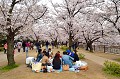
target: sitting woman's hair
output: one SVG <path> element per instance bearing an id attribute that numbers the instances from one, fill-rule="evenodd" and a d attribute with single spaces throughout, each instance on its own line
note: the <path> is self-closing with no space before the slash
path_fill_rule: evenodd
<path id="1" fill-rule="evenodd" d="M 46 57 L 47 56 L 46 53 L 46 51 L 43 51 L 43 53 Z"/>
<path id="2" fill-rule="evenodd" d="M 57 51 L 57 53 L 60 53 L 60 51 Z"/>
<path id="3" fill-rule="evenodd" d="M 42 49 L 38 49 L 38 53 L 41 53 Z"/>
<path id="4" fill-rule="evenodd" d="M 51 48 L 47 49 L 51 51 Z"/>
<path id="5" fill-rule="evenodd" d="M 57 53 L 56 52 L 54 59 L 59 60 L 60 59 L 60 55 Z"/>
<path id="6" fill-rule="evenodd" d="M 66 55 L 67 55 L 67 52 L 64 51 L 63 54 Z"/>

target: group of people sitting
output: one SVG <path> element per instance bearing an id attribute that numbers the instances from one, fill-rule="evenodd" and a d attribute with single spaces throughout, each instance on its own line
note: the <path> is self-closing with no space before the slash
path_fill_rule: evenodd
<path id="1" fill-rule="evenodd" d="M 78 51 L 74 50 L 74 52 L 73 52 L 69 50 L 64 51 L 62 56 L 61 57 L 60 51 L 56 51 L 58 52 L 53 56 L 53 51 L 52 53 L 51 48 L 49 48 L 47 53 L 45 49 L 42 51 L 42 49 L 40 49 L 39 48 L 37 57 L 36 62 L 41 62 L 43 67 L 51 66 L 54 68 L 52 69 L 59 70 L 60 69 L 62 65 L 69 65 L 69 68 L 72 68 L 73 64 L 73 62 L 79 61 L 79 58 L 76 52 Z"/>

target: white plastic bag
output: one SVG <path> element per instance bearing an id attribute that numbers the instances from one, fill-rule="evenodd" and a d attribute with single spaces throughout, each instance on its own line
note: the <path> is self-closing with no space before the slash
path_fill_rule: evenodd
<path id="1" fill-rule="evenodd" d="M 88 64 L 84 61 L 76 61 L 75 66 L 79 67 L 84 66 L 86 66 Z"/>
<path id="2" fill-rule="evenodd" d="M 82 61 L 76 61 L 75 64 L 76 67 L 80 67 L 82 63 L 80 62 Z"/>
<path id="3" fill-rule="evenodd" d="M 39 72 L 40 72 L 42 63 L 38 62 L 33 62 L 32 65 L 32 71 Z"/>
<path id="4" fill-rule="evenodd" d="M 27 65 L 31 65 L 32 63 L 33 61 L 34 63 L 35 58 L 33 57 L 27 57 L 26 59 L 26 63 Z"/>
<path id="5" fill-rule="evenodd" d="M 81 66 L 87 66 L 87 63 L 85 61 L 81 61 Z"/>
<path id="6" fill-rule="evenodd" d="M 47 66 L 47 70 L 48 72 L 52 72 L 53 71 L 53 67 L 51 66 Z"/>

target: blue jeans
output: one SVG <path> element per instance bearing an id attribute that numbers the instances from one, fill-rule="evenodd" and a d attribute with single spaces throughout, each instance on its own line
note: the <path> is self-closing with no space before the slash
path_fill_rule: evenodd
<path id="1" fill-rule="evenodd" d="M 48 52 L 48 45 L 46 45 L 46 52 Z"/>
<path id="2" fill-rule="evenodd" d="M 36 51 L 37 53 L 40 48 L 39 46 L 36 46 Z"/>
<path id="3" fill-rule="evenodd" d="M 28 47 L 25 47 L 26 57 L 27 59 L 28 55 Z"/>

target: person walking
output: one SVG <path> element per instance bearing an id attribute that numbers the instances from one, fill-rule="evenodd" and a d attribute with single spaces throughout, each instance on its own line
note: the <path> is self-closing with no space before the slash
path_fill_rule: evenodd
<path id="1" fill-rule="evenodd" d="M 54 48 L 54 41 L 51 42 L 52 48 L 53 50 Z"/>
<path id="2" fill-rule="evenodd" d="M 28 42 L 24 43 L 26 44 L 25 50 L 26 54 L 26 59 L 28 56 L 28 55 L 29 43 Z"/>
<path id="3" fill-rule="evenodd" d="M 40 48 L 40 42 L 36 41 L 35 45 L 36 47 L 36 51 L 37 53 Z"/>
<path id="4" fill-rule="evenodd" d="M 25 41 L 22 42 L 23 52 L 25 52 L 25 48 L 26 46 Z"/>
<path id="5" fill-rule="evenodd" d="M 22 46 L 22 42 L 19 41 L 17 44 L 18 52 L 20 52 Z"/>

